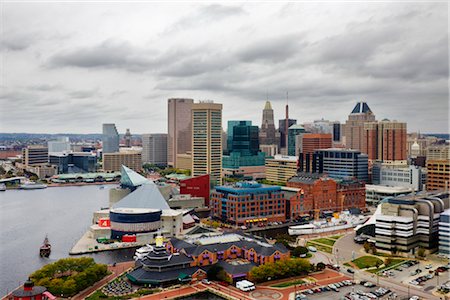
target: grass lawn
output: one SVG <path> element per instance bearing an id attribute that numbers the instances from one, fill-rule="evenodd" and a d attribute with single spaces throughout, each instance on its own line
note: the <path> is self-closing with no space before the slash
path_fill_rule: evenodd
<path id="1" fill-rule="evenodd" d="M 332 248 L 331 246 L 327 246 L 315 243 L 312 241 L 308 241 L 307 244 L 307 246 L 312 246 L 316 248 L 317 248 L 317 250 L 321 251 L 332 254 Z"/>
<path id="2" fill-rule="evenodd" d="M 384 267 L 383 268 L 370 270 L 368 271 L 371 273 L 384 272 L 382 271 L 388 270 L 399 264 L 400 264 L 408 260 L 409 259 L 392 259 L 390 263 Z"/>
<path id="3" fill-rule="evenodd" d="M 344 235 L 336 235 L 328 237 L 327 238 L 336 240 L 342 237 Z"/>
<path id="4" fill-rule="evenodd" d="M 361 257 L 356 259 L 352 261 L 359 269 L 362 269 L 376 266 L 377 262 L 378 262 L 380 266 L 384 262 L 380 259 L 376 257 L 372 256 L 363 256 Z"/>
<path id="5" fill-rule="evenodd" d="M 305 283 L 305 281 L 301 280 L 293 280 L 295 281 L 290 281 L 276 284 L 272 285 L 271 286 L 271 287 L 275 287 L 282 288 Z"/>
<path id="6" fill-rule="evenodd" d="M 310 241 L 315 242 L 327 245 L 332 247 L 336 241 L 336 240 L 325 238 L 319 238 L 317 239 L 312 240 Z"/>

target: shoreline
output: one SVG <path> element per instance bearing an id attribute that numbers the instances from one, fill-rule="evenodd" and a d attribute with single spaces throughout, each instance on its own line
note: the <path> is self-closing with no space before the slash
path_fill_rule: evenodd
<path id="1" fill-rule="evenodd" d="M 112 181 L 114 182 L 99 182 L 87 183 L 83 182 L 75 183 L 45 183 L 47 186 L 47 188 L 58 187 L 63 187 L 82 186 L 90 186 L 109 185 L 120 184 L 120 182 L 116 181 Z M 7 186 L 6 191 L 11 190 L 22 190 L 19 185 L 15 187 L 8 187 Z M 30 190 L 34 190 L 32 189 L 27 189 Z"/>

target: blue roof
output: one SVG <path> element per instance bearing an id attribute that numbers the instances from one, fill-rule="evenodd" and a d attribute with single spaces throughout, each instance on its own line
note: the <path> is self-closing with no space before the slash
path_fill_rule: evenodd
<path id="1" fill-rule="evenodd" d="M 121 170 L 121 183 L 123 186 L 130 187 L 136 187 L 151 181 L 129 168 L 124 165 L 122 165 Z"/>
<path id="2" fill-rule="evenodd" d="M 282 191 L 280 186 L 267 186 L 261 185 L 256 187 L 250 186 L 245 186 L 241 187 L 237 186 L 219 186 L 215 187 L 216 191 L 220 192 L 224 192 L 234 194 L 240 195 L 251 194 L 264 194 L 270 192 Z"/>

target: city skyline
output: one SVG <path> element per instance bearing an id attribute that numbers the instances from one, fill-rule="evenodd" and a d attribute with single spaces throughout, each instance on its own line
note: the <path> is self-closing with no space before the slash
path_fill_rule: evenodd
<path id="1" fill-rule="evenodd" d="M 287 91 L 289 94 L 290 117 L 301 123 L 323 118 L 344 123 L 357 101 L 366 101 L 380 121 L 385 118 L 408 123 L 408 132 L 446 133 L 448 126 L 448 4 L 374 3 L 316 4 L 312 3 L 270 4 L 171 4 L 141 3 L 132 5 L 89 3 L 3 3 L 1 7 L 3 19 L 3 36 L 0 46 L 3 69 L 0 98 L 2 118 L 0 132 L 57 133 L 99 133 L 102 123 L 115 123 L 122 135 L 128 127 L 135 134 L 167 132 L 167 99 L 180 97 L 214 101 L 223 104 L 223 126 L 226 130 L 226 120 L 250 120 L 256 125 L 261 126 L 261 114 L 266 98 L 272 102 L 275 123 L 284 118 Z"/>

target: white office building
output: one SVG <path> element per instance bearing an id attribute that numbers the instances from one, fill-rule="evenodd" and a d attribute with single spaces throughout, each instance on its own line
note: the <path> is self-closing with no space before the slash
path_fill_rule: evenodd
<path id="1" fill-rule="evenodd" d="M 142 163 L 148 163 L 160 166 L 167 166 L 167 142 L 168 134 L 142 134 Z"/>
<path id="2" fill-rule="evenodd" d="M 71 146 L 70 144 L 69 137 L 59 137 L 55 140 L 48 141 L 48 152 L 51 153 L 59 153 L 69 151 L 71 150 Z"/>
<path id="3" fill-rule="evenodd" d="M 405 195 L 413 192 L 413 188 L 410 186 L 398 186 L 392 187 L 394 186 L 371 185 L 366 185 L 366 203 L 369 205 L 378 205 L 380 202 L 382 200 L 389 197 L 396 197 L 400 195 Z"/>
<path id="4" fill-rule="evenodd" d="M 407 187 L 412 188 L 416 191 L 423 191 L 426 183 L 426 169 L 416 166 L 394 167 L 394 168 L 380 164 L 374 164 L 372 171 L 372 182 L 376 185 L 388 186 L 393 187 Z"/>
<path id="5" fill-rule="evenodd" d="M 446 258 L 450 258 L 450 209 L 446 209 L 440 216 L 439 227 L 439 254 L 448 257 Z"/>

